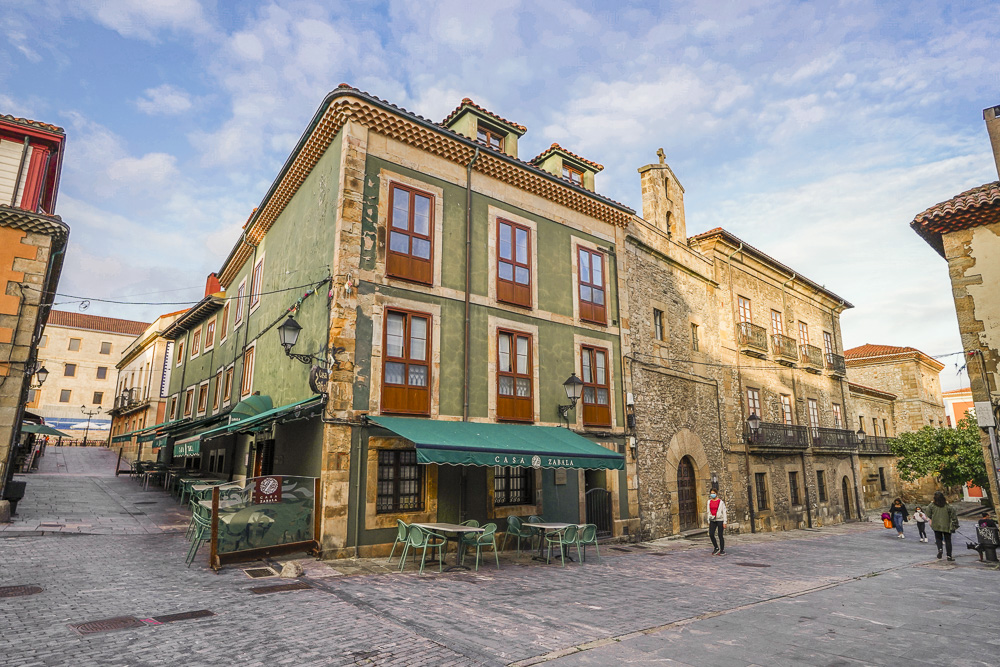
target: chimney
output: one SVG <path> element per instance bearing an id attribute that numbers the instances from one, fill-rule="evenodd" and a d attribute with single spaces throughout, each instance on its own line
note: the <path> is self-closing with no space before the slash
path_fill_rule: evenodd
<path id="1" fill-rule="evenodd" d="M 983 111 L 984 120 L 985 120 L 993 152 L 993 154 L 999 178 L 1000 176 L 1000 106 L 994 106 Z"/>
<path id="2" fill-rule="evenodd" d="M 641 176 L 642 204 L 642 215 L 645 220 L 668 234 L 676 242 L 686 244 L 686 227 L 683 198 L 684 190 L 669 166 L 665 163 L 665 155 L 661 147 L 657 152 L 659 163 L 647 165 L 638 169 Z"/>
<path id="3" fill-rule="evenodd" d="M 205 296 L 208 296 L 222 291 L 220 283 L 216 274 L 214 272 L 209 274 L 206 281 Z"/>

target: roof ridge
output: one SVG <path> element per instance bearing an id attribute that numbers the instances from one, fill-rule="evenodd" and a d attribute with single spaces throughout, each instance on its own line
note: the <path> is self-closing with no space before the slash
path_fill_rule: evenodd
<path id="1" fill-rule="evenodd" d="M 58 126 L 40 121 L 14 116 L 10 114 L 0 114 L 0 120 L 5 120 L 42 129 L 60 134 L 65 134 L 64 129 Z"/>
<path id="2" fill-rule="evenodd" d="M 493 119 L 501 122 L 519 131 L 521 135 L 527 132 L 527 127 L 506 119 L 491 111 L 477 104 L 470 97 L 464 97 L 459 105 L 441 121 L 440 125 L 444 126 L 461 112 L 465 107 L 471 107 Z"/>
<path id="3" fill-rule="evenodd" d="M 556 142 L 553 142 L 551 145 L 530 161 L 532 164 L 536 163 L 548 155 L 548 154 L 557 150 L 562 152 L 577 160 L 594 167 L 596 171 L 602 171 L 605 166 L 585 158 L 566 149 Z"/>

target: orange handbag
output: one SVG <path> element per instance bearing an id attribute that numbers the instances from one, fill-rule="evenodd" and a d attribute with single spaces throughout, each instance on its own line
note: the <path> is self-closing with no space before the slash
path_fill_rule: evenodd
<path id="1" fill-rule="evenodd" d="M 885 528 L 889 529 L 893 528 L 893 524 L 891 520 L 889 519 L 883 519 L 883 521 Z"/>

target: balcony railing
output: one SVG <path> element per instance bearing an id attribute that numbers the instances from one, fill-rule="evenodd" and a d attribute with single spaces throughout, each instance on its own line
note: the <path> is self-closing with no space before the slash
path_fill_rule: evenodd
<path id="1" fill-rule="evenodd" d="M 809 447 L 809 438 L 806 427 L 773 423 L 761 423 L 757 433 L 751 434 L 745 425 L 745 440 L 752 450 L 785 450 L 789 449 L 804 450 Z"/>
<path id="2" fill-rule="evenodd" d="M 811 443 L 815 449 L 832 450 L 857 450 L 858 446 L 858 442 L 856 434 L 852 431 L 844 429 L 830 428 L 821 427 L 817 428 L 809 427 Z"/>
<path id="3" fill-rule="evenodd" d="M 857 451 L 861 454 L 873 454 L 892 455 L 891 443 L 896 439 L 889 437 L 867 435 L 863 443 L 859 443 Z"/>
<path id="4" fill-rule="evenodd" d="M 779 361 L 784 360 L 795 363 L 799 360 L 799 356 L 795 340 L 791 337 L 780 334 L 771 334 L 771 340 L 774 352 Z"/>
<path id="5" fill-rule="evenodd" d="M 823 353 L 821 349 L 815 346 L 804 344 L 799 346 L 801 358 L 801 360 L 807 370 L 813 370 L 820 371 L 824 368 L 823 359 Z"/>
<path id="6" fill-rule="evenodd" d="M 113 413 L 124 413 L 138 408 L 148 404 L 149 398 L 142 398 L 139 388 L 132 388 L 123 391 L 120 395 L 116 396 L 114 402 L 114 406 L 111 411 Z"/>
<path id="7" fill-rule="evenodd" d="M 749 322 L 740 322 L 738 325 L 738 341 L 742 350 L 756 356 L 762 356 L 767 353 L 768 348 L 767 341 L 767 334 L 764 328 Z"/>
<path id="8" fill-rule="evenodd" d="M 837 375 L 846 376 L 846 366 L 845 359 L 843 356 L 831 353 L 826 353 L 825 357 L 826 361 L 826 369 Z"/>

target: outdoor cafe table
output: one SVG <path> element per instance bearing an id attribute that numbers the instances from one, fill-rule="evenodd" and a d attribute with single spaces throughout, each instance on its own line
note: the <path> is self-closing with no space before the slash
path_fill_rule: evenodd
<path id="1" fill-rule="evenodd" d="M 541 531 L 539 539 L 539 545 L 538 554 L 531 559 L 548 562 L 544 554 L 545 533 L 551 531 L 561 531 L 572 525 L 581 526 L 584 524 L 563 523 L 559 522 L 545 523 L 535 523 L 524 521 L 521 526 Z M 564 556 L 572 562 L 572 558 L 568 555 Z"/>
<path id="2" fill-rule="evenodd" d="M 457 534 L 456 540 L 456 552 L 455 565 L 445 568 L 446 571 L 451 571 L 457 569 L 462 569 L 469 570 L 470 568 L 459 563 L 459 556 L 461 549 L 461 539 L 464 533 L 484 533 L 484 528 L 459 524 L 443 523 L 414 523 L 413 525 L 436 532 L 449 533 L 453 533 Z M 445 555 L 441 554 L 442 563 Z M 445 536 L 450 542 L 452 538 Z"/>

